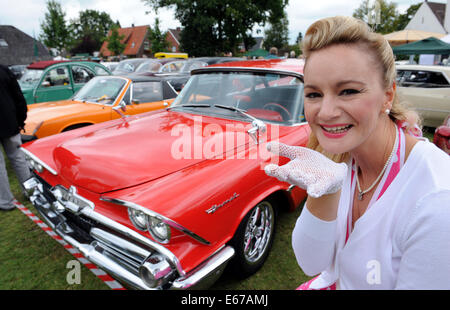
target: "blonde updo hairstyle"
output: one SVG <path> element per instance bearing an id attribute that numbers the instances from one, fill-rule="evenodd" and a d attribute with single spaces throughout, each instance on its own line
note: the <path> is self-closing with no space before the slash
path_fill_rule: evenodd
<path id="1" fill-rule="evenodd" d="M 352 17 L 337 16 L 319 20 L 312 24 L 308 29 L 302 42 L 302 50 L 305 57 L 305 66 L 307 65 L 309 56 L 316 51 L 332 45 L 341 44 L 358 44 L 370 51 L 376 64 L 380 65 L 380 70 L 382 77 L 383 86 L 387 88 L 391 87 L 396 80 L 396 75 L 395 60 L 392 49 L 386 39 L 380 34 L 373 32 L 367 24 L 360 20 Z M 393 121 L 407 122 L 412 127 L 419 124 L 419 118 L 416 112 L 406 109 L 400 102 L 396 92 L 390 111 L 389 116 Z M 337 162 L 347 161 L 350 154 L 330 154 L 324 151 L 321 147 L 316 136 L 311 132 L 308 144 L 307 146 L 326 155 L 333 160 Z"/>

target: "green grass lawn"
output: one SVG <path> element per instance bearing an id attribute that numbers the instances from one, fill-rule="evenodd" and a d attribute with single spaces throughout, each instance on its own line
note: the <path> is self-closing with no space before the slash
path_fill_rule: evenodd
<path id="1" fill-rule="evenodd" d="M 66 267 L 69 262 L 75 259 L 71 254 L 19 210 L 9 211 L 0 211 L 0 290 L 16 289 L 21 290 L 106 290 L 110 288 L 81 263 L 81 284 L 68 284 L 66 278 L 71 269 Z M 291 233 L 302 208 L 290 213 L 279 213 L 276 237 L 273 244 L 271 252 L 264 266 L 254 275 L 244 280 L 238 280 L 225 273 L 211 289 L 220 290 L 255 290 L 264 289 L 289 290 L 294 289 L 303 282 L 308 279 L 297 265 L 291 246 Z M 18 181 L 7 163 L 10 183 L 13 193 L 17 200 L 33 212 L 37 216 L 37 211 L 20 192 Z"/>

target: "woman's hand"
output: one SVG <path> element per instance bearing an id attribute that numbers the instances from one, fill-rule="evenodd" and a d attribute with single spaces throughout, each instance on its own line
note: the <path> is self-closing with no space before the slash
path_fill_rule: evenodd
<path id="1" fill-rule="evenodd" d="M 347 165 L 344 163 L 336 163 L 319 152 L 303 147 L 286 145 L 281 143 L 273 142 L 267 143 L 267 149 L 277 155 L 289 158 L 290 160 L 287 164 L 280 166 L 274 164 L 270 164 L 265 167 L 265 171 L 267 175 L 274 177 L 281 181 L 287 182 L 306 190 L 311 197 L 317 198 L 321 196 L 338 192 L 342 186 L 347 173 Z"/>

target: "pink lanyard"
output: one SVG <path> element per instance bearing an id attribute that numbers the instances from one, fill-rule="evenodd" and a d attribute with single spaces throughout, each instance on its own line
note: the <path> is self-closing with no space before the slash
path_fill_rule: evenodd
<path id="1" fill-rule="evenodd" d="M 367 209 L 381 197 L 392 182 L 395 178 L 399 172 L 404 163 L 405 155 L 405 137 L 403 131 L 400 124 L 398 124 L 398 140 L 396 148 L 397 148 L 395 155 L 389 164 L 385 173 L 377 187 L 375 191 L 374 195 L 368 205 Z M 349 209 L 347 221 L 347 227 L 345 243 L 346 243 L 349 237 L 351 229 L 352 222 L 352 218 L 353 200 L 356 181 L 355 174 L 357 168 L 354 160 L 352 160 L 351 183 L 350 182 L 351 190 L 351 206 Z"/>

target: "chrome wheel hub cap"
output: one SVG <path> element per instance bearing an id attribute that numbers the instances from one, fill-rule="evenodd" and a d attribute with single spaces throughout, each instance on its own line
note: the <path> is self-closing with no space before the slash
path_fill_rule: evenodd
<path id="1" fill-rule="evenodd" d="M 244 245 L 244 254 L 247 261 L 251 263 L 256 262 L 265 252 L 269 244 L 273 232 L 274 220 L 274 216 L 273 209 L 270 203 L 264 201 L 254 208 L 248 220 L 245 232 Z"/>

